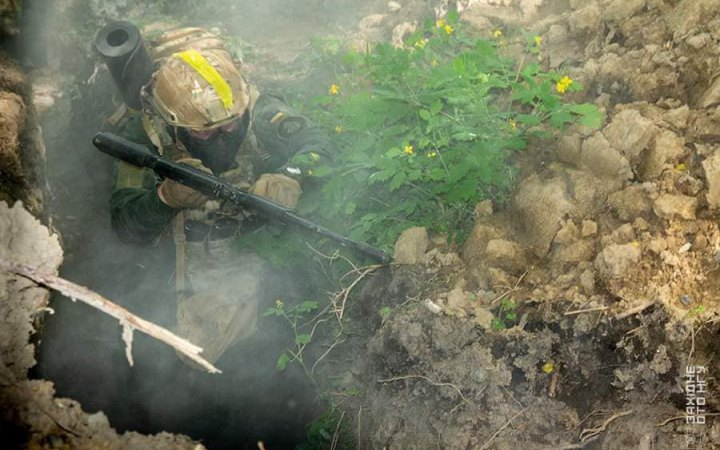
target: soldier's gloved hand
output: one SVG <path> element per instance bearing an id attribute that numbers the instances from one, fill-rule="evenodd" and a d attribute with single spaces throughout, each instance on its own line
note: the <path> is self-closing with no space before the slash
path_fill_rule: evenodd
<path id="1" fill-rule="evenodd" d="M 221 178 L 236 187 L 246 191 L 250 191 L 252 189 L 252 185 L 249 181 L 248 172 L 246 168 L 242 167 L 239 167 L 222 173 Z"/>
<path id="2" fill-rule="evenodd" d="M 281 174 L 262 174 L 252 189 L 253 194 L 266 198 L 282 205 L 288 208 L 294 208 L 297 204 L 299 198 L 302 192 L 299 182 L 297 180 Z"/>
<path id="3" fill-rule="evenodd" d="M 189 187 L 170 179 L 165 179 L 158 188 L 157 192 L 161 201 L 172 208 L 181 209 L 188 209 L 197 208 L 203 205 L 208 199 L 208 197 Z M 210 169 L 202 165 L 202 163 L 199 159 L 189 158 L 182 158 L 175 162 L 186 164 L 209 173 L 211 173 Z"/>

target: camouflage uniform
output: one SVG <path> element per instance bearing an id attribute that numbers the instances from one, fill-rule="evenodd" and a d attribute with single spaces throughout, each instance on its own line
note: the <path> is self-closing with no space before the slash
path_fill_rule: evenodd
<path id="1" fill-rule="evenodd" d="M 213 363 L 230 345 L 255 333 L 259 284 L 266 269 L 254 254 L 230 249 L 230 241 L 238 230 L 246 213 L 234 205 L 208 200 L 201 208 L 180 210 L 171 207 L 161 201 L 157 189 L 161 182 L 151 171 L 120 163 L 116 170 L 116 186 L 111 198 L 112 228 L 123 241 L 141 244 L 151 243 L 172 225 L 177 250 L 178 312 L 178 333 L 204 348 L 203 356 Z M 282 172 L 291 157 L 298 154 L 327 155 L 327 135 L 304 117 L 296 113 L 278 97 L 269 94 L 259 95 L 254 87 L 250 86 L 247 114 L 247 129 L 239 145 L 232 169 L 217 174 L 242 188 L 252 186 L 260 174 Z M 152 118 L 145 112 L 131 112 L 116 124 L 117 132 L 130 140 L 147 145 L 174 160 L 187 158 L 192 150 L 175 139 L 168 140 L 167 125 Z"/>

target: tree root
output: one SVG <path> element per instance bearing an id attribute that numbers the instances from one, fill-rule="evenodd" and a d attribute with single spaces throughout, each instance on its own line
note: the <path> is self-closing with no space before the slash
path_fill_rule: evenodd
<path id="1" fill-rule="evenodd" d="M 487 449 L 494 439 L 505 429 L 519 416 L 525 412 L 529 407 L 527 407 L 517 413 L 512 417 L 500 428 L 494 433 L 490 437 L 480 448 L 480 450 L 484 450 Z"/>
<path id="2" fill-rule="evenodd" d="M 222 372 L 199 355 L 202 351 L 201 347 L 197 346 L 162 327 L 145 320 L 85 287 L 48 273 L 39 272 L 34 268 L 24 265 L 0 260 L 0 270 L 22 276 L 29 279 L 38 284 L 55 290 L 70 298 L 74 301 L 79 300 L 105 313 L 118 320 L 123 329 L 122 338 L 126 346 L 126 355 L 130 366 L 133 366 L 132 351 L 133 331 L 138 330 L 172 347 L 206 369 L 209 373 L 218 373 Z"/>

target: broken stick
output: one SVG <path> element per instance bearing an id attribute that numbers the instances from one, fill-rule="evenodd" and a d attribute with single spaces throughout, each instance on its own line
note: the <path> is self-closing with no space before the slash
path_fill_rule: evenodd
<path id="1" fill-rule="evenodd" d="M 0 268 L 4 271 L 22 276 L 31 280 L 38 284 L 53 289 L 74 300 L 79 300 L 117 319 L 123 328 L 122 337 L 126 345 L 126 354 L 129 364 L 133 366 L 132 351 L 132 334 L 134 330 L 138 330 L 172 347 L 206 369 L 209 373 L 221 373 L 221 371 L 199 355 L 203 349 L 178 336 L 164 328 L 154 324 L 139 317 L 127 310 L 85 287 L 48 273 L 39 272 L 34 268 L 21 264 L 0 260 Z"/>

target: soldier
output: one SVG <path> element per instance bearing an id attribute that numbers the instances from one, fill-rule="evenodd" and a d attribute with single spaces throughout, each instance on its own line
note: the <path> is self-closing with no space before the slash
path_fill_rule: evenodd
<path id="1" fill-rule="evenodd" d="M 244 79 L 239 65 L 217 37 L 198 27 L 167 32 L 157 40 L 154 53 L 157 69 L 140 93 L 142 110 L 125 114 L 123 118 L 115 121 L 117 132 L 129 140 L 155 147 L 163 156 L 206 170 L 254 193 L 289 207 L 295 206 L 301 193 L 301 171 L 288 163 L 294 155 L 305 154 L 310 161 L 327 155 L 327 135 L 306 118 L 296 113 L 276 96 L 259 93 L 255 87 Z M 260 280 L 263 275 L 263 265 L 254 254 L 231 249 L 229 244 L 247 215 L 236 207 L 213 200 L 175 181 L 157 179 L 152 172 L 121 163 L 117 169 L 116 186 L 111 199 L 112 227 L 122 240 L 134 243 L 151 243 L 167 229 L 172 228 L 176 245 L 177 332 L 203 348 L 203 357 L 214 363 L 229 346 L 255 333 Z"/>

